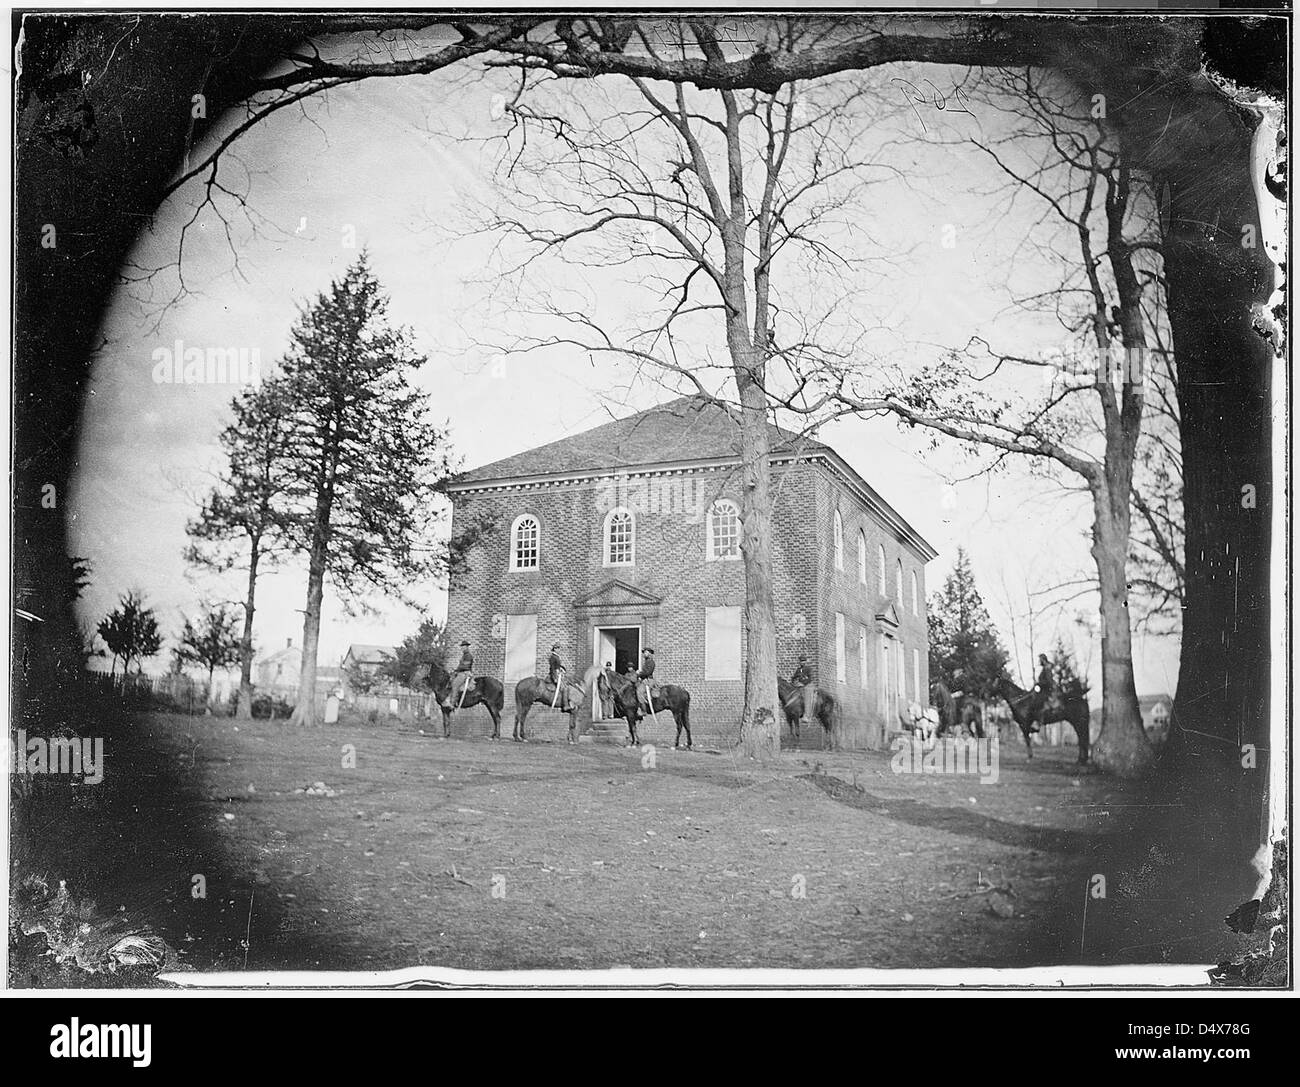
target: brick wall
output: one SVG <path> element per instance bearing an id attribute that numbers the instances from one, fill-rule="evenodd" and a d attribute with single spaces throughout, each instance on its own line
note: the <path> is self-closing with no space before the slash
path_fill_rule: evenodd
<path id="1" fill-rule="evenodd" d="M 740 499 L 738 469 L 712 469 L 615 481 L 583 481 L 454 495 L 453 529 L 483 511 L 495 514 L 499 528 L 469 556 L 470 571 L 450 592 L 448 622 L 451 637 L 473 641 L 477 672 L 504 677 L 504 615 L 537 614 L 537 674 L 543 674 L 549 647 L 558 641 L 563 661 L 577 674 L 592 664 L 593 626 L 640 625 L 643 645 L 656 648 L 657 680 L 687 687 L 692 695 L 691 722 L 697 743 L 731 743 L 738 737 L 742 680 L 705 679 L 705 607 L 744 605 L 744 573 L 741 561 L 706 561 L 707 511 L 716 498 Z M 845 739 L 855 746 L 880 746 L 880 715 L 857 681 L 856 623 L 863 621 L 874 636 L 878 601 L 872 580 L 869 596 L 857 584 L 855 540 L 859 523 L 875 534 L 882 531 L 824 467 L 800 463 L 774 469 L 774 589 L 780 670 L 788 677 L 801 652 L 814 660 L 821 684 L 846 698 Z M 636 560 L 633 566 L 604 565 L 604 517 L 615 505 L 632 508 L 636 516 Z M 509 571 L 510 526 L 524 512 L 537 516 L 541 526 L 539 568 L 531 571 Z M 852 642 L 848 685 L 836 685 L 832 640 L 835 609 L 853 616 L 846 635 Z M 562 740 L 568 718 L 536 705 L 528 717 L 529 735 Z M 830 512 L 837 499 L 845 510 L 846 570 L 832 573 Z M 924 679 L 924 617 L 911 617 L 910 598 L 900 612 L 902 635 L 910 647 L 921 648 Z M 454 735 L 486 735 L 491 727 L 485 712 L 477 709 L 455 715 Z M 579 603 L 615 579 L 660 600 L 659 604 L 618 593 L 586 606 Z M 646 742 L 671 742 L 674 732 L 669 714 L 640 729 Z M 514 684 L 507 684 L 506 729 L 514 717 Z M 884 541 L 891 562 L 902 546 L 891 538 Z M 914 555 L 904 558 L 908 571 L 921 565 Z M 873 577 L 876 534 L 869 536 Z M 591 721 L 589 709 L 580 715 L 581 728 Z M 819 746 L 820 735 L 805 738 Z"/>
<path id="2" fill-rule="evenodd" d="M 896 695 L 883 714 L 881 709 L 882 673 L 880 635 L 886 632 L 891 668 L 897 669 L 896 650 L 901 642 L 905 655 L 903 700 L 928 704 L 928 644 L 925 605 L 924 565 L 920 558 L 827 470 L 819 469 L 816 490 L 817 523 L 826 546 L 821 549 L 818 573 L 822 609 L 819 619 L 821 642 L 817 673 L 823 686 L 836 693 L 841 703 L 841 728 L 848 746 L 880 748 L 899 727 Z M 845 680 L 838 680 L 835 653 L 835 613 L 844 615 Z M 843 528 L 843 570 L 836 567 L 833 544 L 835 511 L 840 512 Z M 859 580 L 858 533 L 863 533 L 866 549 L 866 585 Z M 866 672 L 863 676 L 859 652 L 859 630 L 866 631 Z M 898 619 L 896 627 L 877 618 L 892 604 Z M 900 559 L 903 565 L 903 599 L 898 599 L 895 571 Z M 886 594 L 880 594 L 880 548 L 884 548 Z M 917 574 L 917 615 L 912 611 L 911 574 Z M 915 683 L 912 650 L 919 651 L 920 687 Z"/>

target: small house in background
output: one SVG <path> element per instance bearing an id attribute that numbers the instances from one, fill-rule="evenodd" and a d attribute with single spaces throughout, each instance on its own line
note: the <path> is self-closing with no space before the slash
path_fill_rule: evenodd
<path id="1" fill-rule="evenodd" d="M 1150 739 L 1155 742 L 1163 742 L 1167 735 L 1172 717 L 1173 697 L 1167 694 L 1139 695 L 1139 707 L 1145 731 Z M 1091 714 L 1091 739 L 1094 743 L 1100 734 L 1102 713 L 1100 703 L 1100 693 L 1090 693 L 1090 701 L 1095 701 Z M 1067 727 L 1062 738 L 1064 742 L 1070 744 L 1074 743 L 1073 731 Z"/>
<path id="2" fill-rule="evenodd" d="M 255 687 L 264 688 L 296 687 L 299 681 L 302 659 L 301 648 L 294 645 L 294 641 L 291 637 L 286 640 L 286 646 L 255 661 L 252 678 Z"/>
<path id="3" fill-rule="evenodd" d="M 255 690 L 289 701 L 296 699 L 299 686 L 302 662 L 301 647 L 294 645 L 294 638 L 287 638 L 285 647 L 268 654 L 254 662 L 252 677 Z M 318 663 L 316 674 L 316 689 L 319 696 L 343 685 L 344 672 L 340 667 L 325 666 Z"/>
<path id="4" fill-rule="evenodd" d="M 396 659 L 396 647 L 389 645 L 355 643 L 350 645 L 342 661 L 341 672 L 345 694 L 350 696 L 367 693 L 384 693 L 396 685 L 390 678 L 380 675 L 379 670 L 387 662 Z M 369 690 L 356 690 L 352 678 L 358 675 L 369 677 Z"/>
<path id="5" fill-rule="evenodd" d="M 1141 705 L 1144 725 L 1149 737 L 1153 740 L 1162 740 L 1167 736 L 1172 715 L 1172 699 L 1167 695 L 1155 696 L 1154 700 L 1144 698 L 1139 700 Z M 1150 701 L 1150 706 L 1146 705 Z"/>

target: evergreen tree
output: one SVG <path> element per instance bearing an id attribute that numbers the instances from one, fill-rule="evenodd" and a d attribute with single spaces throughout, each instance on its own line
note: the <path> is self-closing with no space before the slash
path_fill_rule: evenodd
<path id="1" fill-rule="evenodd" d="M 410 603 L 409 587 L 461 568 L 463 555 L 478 537 L 477 527 L 438 548 L 431 541 L 431 531 L 440 516 L 436 500 L 452 477 L 454 464 L 446 433 L 429 422 L 430 398 L 410 385 L 407 377 L 427 361 L 411 344 L 409 331 L 392 327 L 387 320 L 387 300 L 365 254 L 299 314 L 281 370 L 288 402 L 289 456 L 286 468 L 289 502 L 294 514 L 287 527 L 290 546 L 309 560 L 298 700 L 292 720 L 299 724 L 315 723 L 314 701 L 321 613 L 326 578 L 348 604 L 373 591 Z"/>
<path id="2" fill-rule="evenodd" d="M 1079 674 L 1073 652 L 1059 636 L 1049 659 L 1055 688 L 1065 696 L 1086 697 L 1089 688 L 1086 680 Z"/>
<path id="3" fill-rule="evenodd" d="M 241 675 L 236 717 L 250 720 L 252 696 L 253 634 L 258 576 L 268 562 L 275 562 L 284 547 L 285 527 L 290 515 L 287 507 L 285 470 L 290 434 L 284 383 L 272 379 L 261 386 L 243 391 L 233 400 L 234 419 L 219 438 L 228 463 L 219 483 L 205 499 L 198 517 L 187 524 L 186 531 L 193 541 L 184 554 L 188 562 L 223 573 L 246 561 L 247 578 L 239 652 Z"/>
<path id="4" fill-rule="evenodd" d="M 394 657 L 380 664 L 378 671 L 404 687 L 414 689 L 423 666 L 433 662 L 444 665 L 451 646 L 445 629 L 434 619 L 430 617 L 424 619 L 415 633 L 406 637 L 396 649 Z"/>
<path id="5" fill-rule="evenodd" d="M 990 697 L 995 680 L 1004 675 L 1007 658 L 975 582 L 967 553 L 959 547 L 954 566 L 940 590 L 931 596 L 928 617 L 930 652 L 930 673 L 933 681 L 943 682 L 951 691 L 960 691 L 979 697 Z"/>

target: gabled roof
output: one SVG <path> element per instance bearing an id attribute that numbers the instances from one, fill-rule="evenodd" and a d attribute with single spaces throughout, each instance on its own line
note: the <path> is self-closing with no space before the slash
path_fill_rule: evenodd
<path id="1" fill-rule="evenodd" d="M 395 647 L 387 645 L 355 643 L 350 645 L 344 659 L 346 660 L 349 656 L 358 663 L 380 663 L 395 656 Z"/>
<path id="2" fill-rule="evenodd" d="M 697 395 L 687 396 L 462 473 L 456 483 L 466 483 L 517 477 L 547 475 L 683 461 L 737 457 L 740 452 L 739 424 L 726 407 Z M 773 453 L 823 450 L 827 447 L 770 423 L 769 432 Z"/>

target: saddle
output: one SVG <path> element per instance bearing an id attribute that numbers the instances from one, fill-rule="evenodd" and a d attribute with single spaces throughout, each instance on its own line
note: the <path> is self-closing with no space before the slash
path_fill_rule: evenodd
<path id="1" fill-rule="evenodd" d="M 571 681 L 563 680 L 558 691 L 556 682 L 547 677 L 542 680 L 541 694 L 558 707 L 567 701 L 575 705 L 579 704 L 585 695 L 585 688 Z"/>

